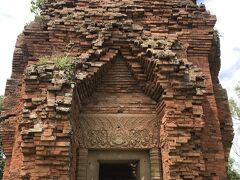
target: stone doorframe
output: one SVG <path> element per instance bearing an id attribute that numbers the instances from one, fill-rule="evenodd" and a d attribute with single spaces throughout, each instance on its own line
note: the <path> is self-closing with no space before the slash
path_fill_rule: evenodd
<path id="1" fill-rule="evenodd" d="M 162 178 L 162 167 L 160 155 L 160 152 L 158 148 L 153 148 L 149 150 L 110 150 L 90 149 L 92 150 L 84 149 L 79 149 L 78 152 L 78 157 L 77 176 L 77 180 L 99 180 L 99 167 L 100 163 L 106 161 L 115 162 L 120 161 L 118 162 L 124 161 L 129 162 L 134 161 L 138 161 L 139 169 L 139 177 L 137 177 L 137 180 L 161 180 Z"/>
<path id="2" fill-rule="evenodd" d="M 78 151 L 77 176 L 77 180 L 98 180 L 98 173 L 94 174 L 94 179 L 88 177 L 87 172 L 99 172 L 99 162 L 106 160 L 114 161 L 121 160 L 135 160 L 140 162 L 140 174 L 141 178 L 138 180 L 158 180 L 162 179 L 162 173 L 161 152 L 159 146 L 159 128 L 159 118 L 154 114 L 80 114 L 78 121 L 78 127 L 76 133 L 76 137 L 79 147 Z M 95 165 L 89 170 L 89 163 Z M 145 160 L 147 164 L 143 164 Z M 147 171 L 143 169 L 149 169 Z"/>

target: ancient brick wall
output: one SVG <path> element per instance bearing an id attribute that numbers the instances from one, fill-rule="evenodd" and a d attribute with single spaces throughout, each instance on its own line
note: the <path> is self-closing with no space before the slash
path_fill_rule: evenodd
<path id="1" fill-rule="evenodd" d="M 152 156 L 156 163 L 152 163 L 152 179 L 227 179 L 226 168 L 232 137 L 232 124 L 226 94 L 219 83 L 218 74 L 220 68 L 219 47 L 219 41 L 213 29 L 216 19 L 206 11 L 204 5 L 197 6 L 192 0 L 171 0 L 151 1 L 145 0 L 123 1 L 101 0 L 89 1 L 83 0 L 73 1 L 69 0 L 55 1 L 46 0 L 43 6 L 42 17 L 27 25 L 17 42 L 13 60 L 13 69 L 11 78 L 7 83 L 5 95 L 5 110 L 3 114 L 5 121 L 0 130 L 3 137 L 3 145 L 7 159 L 4 174 L 4 179 L 79 179 L 79 173 L 86 162 L 87 152 L 82 147 L 78 139 L 84 137 L 80 128 L 81 114 L 155 114 L 158 129 L 157 146 L 150 143 Z M 60 56 L 70 57 L 74 60 L 71 69 L 59 68 L 50 58 Z M 44 56 L 48 61 L 41 64 L 36 62 Z"/>

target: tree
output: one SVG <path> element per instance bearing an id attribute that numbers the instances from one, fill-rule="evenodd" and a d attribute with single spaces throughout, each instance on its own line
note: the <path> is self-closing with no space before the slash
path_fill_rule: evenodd
<path id="1" fill-rule="evenodd" d="M 0 113 L 1 113 L 3 106 L 3 96 L 1 94 L 0 99 Z"/>
<path id="2" fill-rule="evenodd" d="M 233 165 L 235 161 L 231 158 L 229 158 L 228 171 L 228 175 L 230 179 L 231 180 L 240 180 L 240 175 L 233 167 Z"/>
<path id="3" fill-rule="evenodd" d="M 236 100 L 232 98 L 230 98 L 229 103 L 230 108 L 234 124 L 235 124 L 236 132 L 238 135 L 240 132 L 240 106 L 238 105 L 240 98 L 240 81 L 235 88 L 235 91 L 237 96 L 237 100 Z M 240 147 L 238 142 L 238 138 L 236 138 L 235 142 L 234 142 L 232 147 L 234 151 L 234 152 L 240 159 Z"/>
<path id="4" fill-rule="evenodd" d="M 2 177 L 4 169 L 5 162 L 4 158 L 4 154 L 2 150 L 2 143 L 0 139 L 0 179 L 2 179 Z"/>
<path id="5" fill-rule="evenodd" d="M 230 98 L 229 103 L 231 112 L 234 119 L 239 120 L 240 120 L 240 108 L 237 103 L 237 101 L 236 101 L 232 98 Z M 239 82 L 235 88 L 235 91 L 237 95 L 237 96 L 240 100 L 240 84 Z"/>
<path id="6" fill-rule="evenodd" d="M 44 2 L 44 0 L 31 0 L 31 9 L 30 7 L 31 12 L 35 14 L 37 16 L 39 16 L 42 8 L 42 6 Z"/>
<path id="7" fill-rule="evenodd" d="M 4 160 L 4 156 L 2 148 L 2 144 L 1 137 L 0 135 L 0 179 L 2 179 L 3 170 L 5 162 Z M 1 121 L 1 112 L 3 108 L 3 96 L 0 96 L 0 123 Z"/>
<path id="8" fill-rule="evenodd" d="M 239 135 L 240 130 L 239 126 L 240 120 L 240 107 L 238 104 L 238 103 L 240 99 L 240 84 L 239 82 L 235 88 L 235 91 L 237 95 L 237 100 L 236 100 L 232 98 L 229 99 L 229 104 L 233 120 L 236 127 L 236 134 Z M 228 174 L 230 179 L 233 180 L 240 180 L 240 173 L 235 170 L 233 166 L 237 164 L 232 158 L 229 158 L 228 167 Z M 236 136 L 232 146 L 233 152 L 234 152 L 236 156 L 240 158 L 240 147 L 237 136 Z"/>

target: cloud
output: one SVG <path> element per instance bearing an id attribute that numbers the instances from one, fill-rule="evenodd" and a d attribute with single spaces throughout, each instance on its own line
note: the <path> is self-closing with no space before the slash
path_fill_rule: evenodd
<path id="1" fill-rule="evenodd" d="M 0 17 L 1 17 L 5 18 L 10 19 L 14 18 L 12 15 L 7 13 L 1 12 L 1 9 L 0 11 Z"/>
<path id="2" fill-rule="evenodd" d="M 205 3 L 206 0 L 197 0 L 197 4 Z"/>
<path id="3" fill-rule="evenodd" d="M 217 15 L 217 22 L 215 28 L 219 32 L 220 36 L 221 50 L 221 61 L 220 80 L 223 87 L 227 89 L 229 96 L 235 97 L 234 88 L 239 80 L 240 74 L 240 43 L 239 45 L 240 39 L 240 26 L 236 24 L 239 22 L 240 13 L 239 9 L 240 5 L 240 0 L 205 0 L 206 8 L 213 14 Z"/>
<path id="4" fill-rule="evenodd" d="M 233 51 L 238 51 L 239 54 L 240 50 L 240 47 L 235 47 L 234 46 Z"/>
<path id="5" fill-rule="evenodd" d="M 238 72 L 239 71 L 240 63 L 240 57 L 237 59 L 239 60 L 234 63 L 236 64 L 231 64 L 231 66 L 226 70 L 221 72 L 220 77 L 220 79 L 228 78 L 226 79 L 232 78 L 233 74 L 233 72 Z"/>

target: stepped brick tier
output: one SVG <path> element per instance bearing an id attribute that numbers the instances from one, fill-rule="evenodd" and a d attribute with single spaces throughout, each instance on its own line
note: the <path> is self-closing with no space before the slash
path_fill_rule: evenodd
<path id="1" fill-rule="evenodd" d="M 13 57 L 12 76 L 7 82 L 4 104 L 5 109 L 2 115 L 4 119 L 0 129 L 6 158 L 4 173 L 4 179 L 59 180 L 73 179 L 84 180 L 97 180 L 119 171 L 130 179 L 144 180 L 217 179 L 227 179 L 227 164 L 233 133 L 226 91 L 220 85 L 218 78 L 220 66 L 220 53 L 218 33 L 213 30 L 216 18 L 207 12 L 204 5 L 198 5 L 192 0 L 46 0 L 43 5 L 41 15 L 25 27 L 22 34 L 18 37 Z M 72 68 L 59 67 L 53 59 L 60 56 L 72 59 Z M 117 168 L 107 175 L 107 170 Z M 46 62 L 38 63 L 44 57 Z"/>

